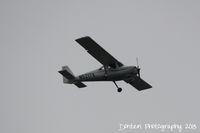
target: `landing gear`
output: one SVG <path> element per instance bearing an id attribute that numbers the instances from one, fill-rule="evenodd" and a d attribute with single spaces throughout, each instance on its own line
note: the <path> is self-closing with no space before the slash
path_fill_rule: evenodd
<path id="1" fill-rule="evenodd" d="M 122 88 L 118 87 L 118 86 L 115 81 L 113 81 L 116 87 L 117 87 L 117 91 L 120 92 L 122 91 Z"/>

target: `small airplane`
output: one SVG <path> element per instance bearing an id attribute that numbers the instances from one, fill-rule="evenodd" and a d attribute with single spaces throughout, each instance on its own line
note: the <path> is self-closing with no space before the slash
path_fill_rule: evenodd
<path id="1" fill-rule="evenodd" d="M 84 48 L 85 48 L 88 53 L 93 56 L 96 60 L 100 62 L 103 66 L 98 69 L 94 70 L 78 76 L 74 76 L 74 75 L 68 66 L 64 66 L 63 65 L 62 70 L 58 71 L 63 77 L 63 83 L 69 84 L 73 84 L 80 88 L 86 87 L 86 85 L 81 82 L 92 81 L 112 81 L 115 85 L 117 87 L 117 91 L 119 92 L 123 91 L 121 90 L 123 89 L 117 86 L 116 81 L 124 80 L 127 83 L 131 85 L 140 91 L 143 90 L 148 89 L 153 87 L 146 82 L 140 77 L 140 69 L 138 65 L 138 59 L 137 62 L 137 66 L 126 66 L 124 65 L 116 59 L 99 45 L 91 38 L 88 36 L 74 40 L 78 43 Z"/>

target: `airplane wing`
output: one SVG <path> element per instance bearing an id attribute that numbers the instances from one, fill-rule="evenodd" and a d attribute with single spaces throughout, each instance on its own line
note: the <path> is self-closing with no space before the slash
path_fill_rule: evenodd
<path id="1" fill-rule="evenodd" d="M 142 79 L 139 77 L 134 77 L 134 78 L 123 80 L 128 83 L 134 87 L 139 91 L 142 91 L 143 90 L 152 88 L 152 86 L 150 85 Z"/>
<path id="2" fill-rule="evenodd" d="M 99 45 L 91 38 L 88 36 L 85 37 L 84 37 L 74 40 L 77 42 L 83 47 L 87 50 L 87 52 L 91 55 L 102 64 L 105 66 L 109 66 L 113 68 L 115 68 L 117 64 L 119 67 L 124 65 L 121 63 L 111 55 Z"/>

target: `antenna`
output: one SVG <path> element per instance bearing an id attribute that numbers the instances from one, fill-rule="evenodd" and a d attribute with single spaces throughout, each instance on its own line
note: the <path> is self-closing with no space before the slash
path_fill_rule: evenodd
<path id="1" fill-rule="evenodd" d="M 138 61 L 138 57 L 136 58 L 137 66 L 137 73 L 140 79 L 140 69 Z"/>

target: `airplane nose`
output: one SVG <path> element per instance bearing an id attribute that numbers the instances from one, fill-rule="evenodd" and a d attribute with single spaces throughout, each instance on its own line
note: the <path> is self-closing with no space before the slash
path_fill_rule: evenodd
<path id="1" fill-rule="evenodd" d="M 134 67 L 130 67 L 132 68 L 130 69 L 132 73 L 137 73 L 137 69 L 134 65 Z"/>
<path id="2" fill-rule="evenodd" d="M 137 67 L 133 66 L 135 67 L 132 67 L 132 71 L 137 74 Z"/>

